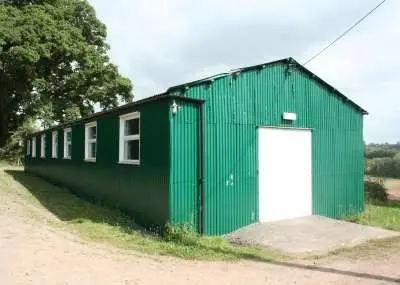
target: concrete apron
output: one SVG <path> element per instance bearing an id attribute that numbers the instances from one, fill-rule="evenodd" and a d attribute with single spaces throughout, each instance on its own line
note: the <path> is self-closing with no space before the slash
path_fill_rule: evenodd
<path id="1" fill-rule="evenodd" d="M 235 243 L 259 245 L 279 250 L 286 253 L 293 254 L 316 253 L 320 254 L 328 252 L 341 247 L 358 245 L 370 240 L 399 236 L 400 233 L 383 229 L 360 225 L 353 223 L 337 220 L 319 216 L 304 217 L 281 221 L 255 224 L 245 227 L 226 236 L 229 241 Z"/>

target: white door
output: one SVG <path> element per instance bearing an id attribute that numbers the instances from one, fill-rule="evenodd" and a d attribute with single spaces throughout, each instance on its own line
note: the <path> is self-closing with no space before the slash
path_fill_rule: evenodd
<path id="1" fill-rule="evenodd" d="M 312 135 L 311 130 L 268 128 L 259 128 L 259 221 L 262 222 L 280 220 L 312 215 Z"/>

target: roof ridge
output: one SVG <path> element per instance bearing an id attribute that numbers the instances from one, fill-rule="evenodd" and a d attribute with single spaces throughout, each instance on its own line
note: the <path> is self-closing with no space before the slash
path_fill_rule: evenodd
<path id="1" fill-rule="evenodd" d="M 245 72 L 256 69 L 263 68 L 270 65 L 287 62 L 285 63 L 293 64 L 300 68 L 304 72 L 308 74 L 312 79 L 317 81 L 329 89 L 347 102 L 348 102 L 355 108 L 360 111 L 364 114 L 369 114 L 366 110 L 347 97 L 337 89 L 319 77 L 311 71 L 290 56 L 285 58 L 260 64 L 244 67 L 240 68 L 232 69 L 228 72 L 218 74 L 182 84 L 170 87 L 169 87 L 165 93 L 168 93 L 184 88 L 186 89 L 200 84 L 212 81 L 217 78 L 225 77 L 236 73 Z"/>

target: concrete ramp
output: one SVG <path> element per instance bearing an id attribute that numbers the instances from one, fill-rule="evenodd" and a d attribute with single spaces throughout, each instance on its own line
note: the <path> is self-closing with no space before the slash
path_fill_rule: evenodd
<path id="1" fill-rule="evenodd" d="M 399 236 L 400 232 L 390 231 L 386 230 L 328 218 L 319 216 L 310 216 L 273 222 L 254 224 L 227 235 L 226 238 L 233 243 L 249 244 L 265 246 L 288 253 L 323 253 L 345 246 L 355 246 L 370 240 Z"/>

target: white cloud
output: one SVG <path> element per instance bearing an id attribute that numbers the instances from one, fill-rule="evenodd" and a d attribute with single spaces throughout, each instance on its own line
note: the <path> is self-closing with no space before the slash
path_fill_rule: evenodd
<path id="1" fill-rule="evenodd" d="M 331 1 L 305 0 L 301 1 L 283 0 L 211 0 L 195 1 L 173 0 L 154 0 L 140 1 L 118 0 L 110 2 L 105 0 L 91 0 L 100 18 L 107 26 L 112 60 L 119 65 L 122 72 L 131 78 L 135 86 L 135 93 L 137 100 L 164 91 L 170 86 L 228 70 L 290 56 L 302 62 L 318 51 L 362 16 L 378 2 L 374 0 Z M 366 117 L 365 137 L 367 141 L 400 141 L 395 125 L 400 124 L 400 100 L 397 100 L 397 80 L 399 73 L 400 58 L 396 55 L 400 44 L 400 18 L 396 15 L 400 8 L 400 2 L 388 1 L 370 17 L 322 55 L 306 66 L 369 111 L 370 115 Z"/>

